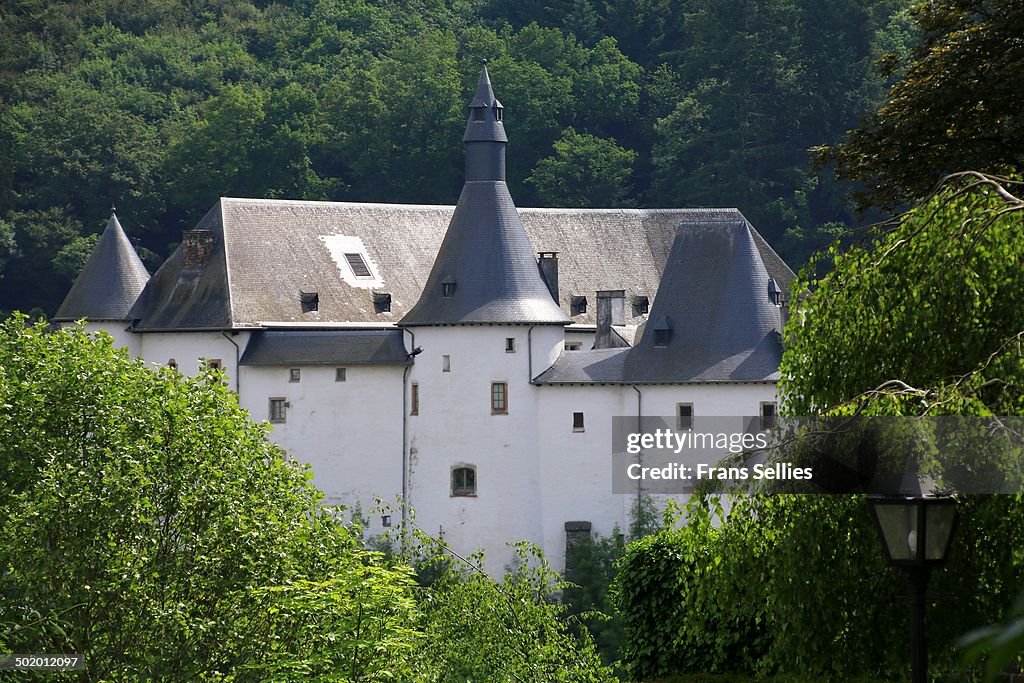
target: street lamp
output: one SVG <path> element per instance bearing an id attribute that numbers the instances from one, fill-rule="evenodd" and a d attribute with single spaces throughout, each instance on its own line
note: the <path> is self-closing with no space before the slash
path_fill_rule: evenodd
<path id="1" fill-rule="evenodd" d="M 901 486 L 899 494 L 868 497 L 868 504 L 881 538 L 886 559 L 890 565 L 901 567 L 907 572 L 911 609 L 911 683 L 927 683 L 927 649 L 925 631 L 926 602 L 925 597 L 930 571 L 944 562 L 950 545 L 956 520 L 956 500 L 952 497 L 931 495 L 932 482 L 915 479 L 909 486 Z"/>

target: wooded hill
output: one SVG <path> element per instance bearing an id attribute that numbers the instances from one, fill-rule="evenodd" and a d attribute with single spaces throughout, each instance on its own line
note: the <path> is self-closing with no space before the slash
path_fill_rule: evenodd
<path id="1" fill-rule="evenodd" d="M 794 267 L 854 218 L 840 198 L 848 189 L 809 167 L 809 148 L 836 143 L 882 100 L 886 87 L 872 67 L 882 55 L 906 56 L 916 40 L 904 0 L 412 0 L 303 0 L 289 3 L 185 0 L 12 0 L 0 9 L 0 309 L 55 311 L 114 206 L 151 271 L 219 196 L 453 204 L 461 185 L 464 112 L 483 57 L 507 112 L 509 188 L 519 206 L 644 207 L 738 206 Z"/>

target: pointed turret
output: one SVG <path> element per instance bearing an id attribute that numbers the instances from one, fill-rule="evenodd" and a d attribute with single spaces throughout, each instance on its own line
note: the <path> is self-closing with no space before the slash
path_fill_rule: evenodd
<path id="1" fill-rule="evenodd" d="M 55 321 L 70 321 L 86 318 L 92 321 L 126 321 L 131 308 L 149 279 L 149 274 L 124 232 L 114 212 L 111 216 L 93 251 L 54 317 Z"/>
<path id="2" fill-rule="evenodd" d="M 503 125 L 503 107 L 494 95 L 485 61 L 474 98 L 471 102 L 465 135 L 466 177 L 464 186 L 431 272 L 418 302 L 400 322 L 406 325 L 438 325 L 468 323 L 521 324 L 566 324 L 571 322 L 553 299 L 540 274 L 534 252 L 505 183 L 505 151 L 507 139 Z"/>

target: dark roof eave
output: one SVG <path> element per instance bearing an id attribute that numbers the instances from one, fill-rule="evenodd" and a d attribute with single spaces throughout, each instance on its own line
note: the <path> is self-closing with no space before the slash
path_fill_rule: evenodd
<path id="1" fill-rule="evenodd" d="M 261 362 L 243 361 L 238 364 L 242 366 L 255 367 L 272 367 L 317 366 L 330 367 L 353 366 L 381 366 L 388 365 L 398 367 L 405 367 L 413 365 L 413 361 L 347 361 L 343 360 L 323 361 L 316 361 L 296 360 L 294 361 L 268 362 Z"/>
<path id="2" fill-rule="evenodd" d="M 518 327 L 542 325 L 557 326 L 565 326 L 571 324 L 571 321 L 526 321 L 504 322 L 422 322 L 410 321 L 408 322 L 400 321 L 395 324 L 399 327 L 445 327 L 468 326 L 514 326 Z"/>

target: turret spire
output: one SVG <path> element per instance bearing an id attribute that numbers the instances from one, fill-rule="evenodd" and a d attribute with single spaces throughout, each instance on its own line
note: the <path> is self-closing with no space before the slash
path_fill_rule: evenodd
<path id="1" fill-rule="evenodd" d="M 401 321 L 407 325 L 435 325 L 469 323 L 514 324 L 566 324 L 571 322 L 555 302 L 540 275 L 534 252 L 505 183 L 505 150 L 508 142 L 503 125 L 503 107 L 495 98 L 485 61 L 473 100 L 469 103 L 469 116 L 464 138 L 466 161 L 466 181 L 445 237 L 419 301 Z"/>

